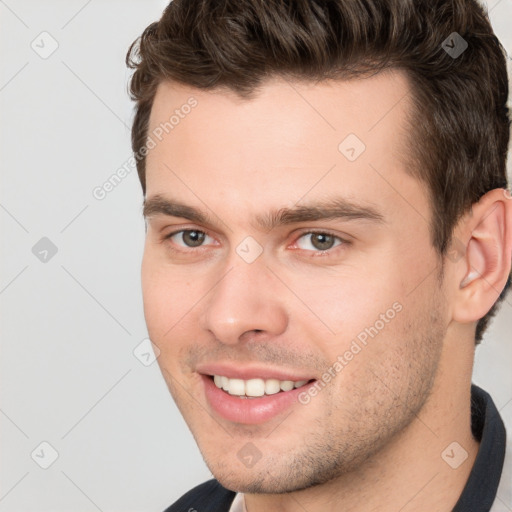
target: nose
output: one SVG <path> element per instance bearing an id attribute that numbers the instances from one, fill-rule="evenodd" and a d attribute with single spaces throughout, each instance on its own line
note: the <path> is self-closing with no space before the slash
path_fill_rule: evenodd
<path id="1" fill-rule="evenodd" d="M 288 323 L 288 316 L 284 301 L 280 299 L 279 288 L 279 283 L 262 261 L 247 263 L 241 261 L 235 263 L 219 281 L 204 301 L 200 322 L 202 328 L 211 332 L 219 342 L 234 345 L 250 338 L 257 332 L 260 336 L 271 337 L 279 335 L 286 330 Z"/>

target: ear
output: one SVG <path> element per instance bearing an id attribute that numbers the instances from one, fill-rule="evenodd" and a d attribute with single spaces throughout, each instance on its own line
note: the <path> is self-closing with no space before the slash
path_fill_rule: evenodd
<path id="1" fill-rule="evenodd" d="M 472 208 L 471 212 L 460 221 L 455 231 L 457 235 L 454 239 L 459 247 L 460 258 L 455 263 L 453 287 L 454 299 L 452 305 L 453 320 L 462 323 L 475 322 L 487 314 L 498 298 L 504 287 L 510 274 L 512 258 L 512 199 L 510 193 L 503 189 L 494 189 L 483 196 Z"/>

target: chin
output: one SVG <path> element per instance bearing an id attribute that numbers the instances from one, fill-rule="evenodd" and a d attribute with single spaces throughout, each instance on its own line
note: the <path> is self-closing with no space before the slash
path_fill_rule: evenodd
<path id="1" fill-rule="evenodd" d="M 262 476 L 259 474 L 250 474 L 250 469 L 248 474 L 244 475 L 236 474 L 236 475 L 232 473 L 228 475 L 221 473 L 215 474 L 213 471 L 212 473 L 222 486 L 230 490 L 237 492 L 249 494 L 279 494 L 291 491 L 295 489 L 290 488 L 290 482 L 281 483 L 280 485 L 272 478 L 268 478 L 268 472 L 266 476 Z"/>
<path id="2" fill-rule="evenodd" d="M 223 458 L 204 458 L 206 464 L 212 474 L 221 485 L 230 491 L 252 494 L 280 494 L 302 490 L 322 484 L 337 476 L 331 469 L 330 473 L 311 471 L 305 472 L 304 468 L 297 464 L 279 464 L 274 460 L 267 460 L 263 458 L 250 468 L 243 466 L 238 459 L 234 460 L 224 454 Z"/>
<path id="3" fill-rule="evenodd" d="M 325 481 L 317 478 L 309 479 L 294 479 L 288 472 L 284 471 L 280 479 L 273 476 L 269 476 L 268 471 L 264 470 L 256 474 L 241 475 L 232 473 L 228 475 L 221 473 L 216 474 L 212 472 L 214 476 L 219 482 L 224 487 L 235 492 L 250 494 L 282 494 L 304 490 L 325 483 Z"/>

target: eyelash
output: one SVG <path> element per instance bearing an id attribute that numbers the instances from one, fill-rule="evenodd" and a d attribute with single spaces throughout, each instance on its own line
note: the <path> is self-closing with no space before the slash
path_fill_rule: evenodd
<path id="1" fill-rule="evenodd" d="M 319 250 L 295 249 L 311 253 L 309 257 L 314 257 L 330 255 L 337 249 L 350 244 L 348 240 L 344 239 L 337 235 L 329 231 L 321 230 L 315 231 L 305 231 L 299 234 L 299 235 L 294 243 L 295 246 L 299 240 L 307 235 L 325 235 L 333 237 L 335 240 L 341 242 L 328 249 L 324 250 Z M 210 236 L 205 231 L 190 228 L 188 229 L 183 229 L 171 232 L 163 238 L 163 241 L 170 241 L 172 237 L 181 233 L 192 232 L 196 232 L 201 233 L 208 237 Z M 189 247 L 178 245 L 179 249 L 173 248 L 175 251 L 188 253 L 197 251 L 205 248 L 204 245 L 196 247 Z"/>

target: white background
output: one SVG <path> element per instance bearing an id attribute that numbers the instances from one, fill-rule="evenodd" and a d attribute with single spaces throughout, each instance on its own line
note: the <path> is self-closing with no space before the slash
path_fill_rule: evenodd
<path id="1" fill-rule="evenodd" d="M 147 367 L 134 357 L 133 350 L 147 335 L 143 317 L 139 275 L 145 228 L 141 216 L 142 196 L 135 169 L 103 200 L 94 199 L 92 190 L 105 182 L 130 156 L 130 126 L 133 109 L 126 92 L 129 73 L 123 64 L 127 48 L 149 23 L 158 19 L 166 3 L 161 0 L 79 0 L 65 1 L 0 0 L 0 75 L 1 184 L 0 211 L 2 254 L 0 281 L 1 320 L 0 489 L 0 512 L 43 511 L 161 511 L 192 486 L 210 477 L 193 440 L 170 397 L 156 363 Z M 474 381 L 490 392 L 508 425 L 512 425 L 512 300 L 510 294 L 481 346 L 477 348 Z M 498 35 L 512 56 L 512 1 L 491 1 L 491 17 Z M 45 236 L 57 247 L 57 253 L 43 263 L 32 252 L 33 246 Z M 51 449 L 38 447 L 44 440 L 58 452 L 58 459 L 45 471 L 30 456 L 42 463 L 50 461 Z M 34 40 L 43 52 L 58 44 L 56 51 L 44 60 L 30 46 Z"/>

